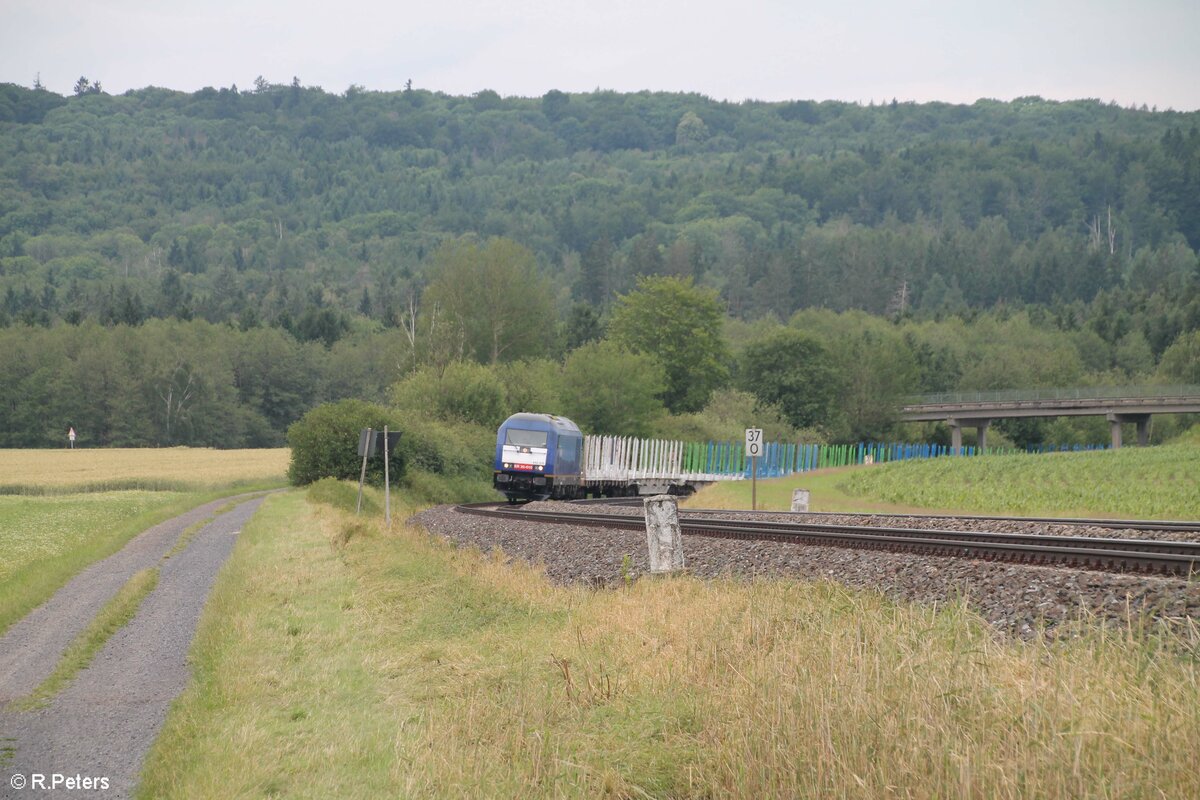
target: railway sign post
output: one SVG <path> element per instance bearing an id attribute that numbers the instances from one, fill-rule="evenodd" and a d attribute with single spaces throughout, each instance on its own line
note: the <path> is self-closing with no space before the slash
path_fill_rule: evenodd
<path id="1" fill-rule="evenodd" d="M 363 492 L 368 459 L 382 453 L 385 460 L 384 466 L 385 480 L 385 509 L 386 519 L 389 525 L 391 520 L 390 513 L 390 456 L 398 445 L 401 437 L 401 432 L 389 432 L 386 424 L 384 430 L 380 431 L 370 428 L 361 429 L 358 447 L 358 454 L 362 459 L 358 497 L 356 513 L 361 514 Z"/>
<path id="2" fill-rule="evenodd" d="M 763 451 L 763 430 L 756 428 L 745 429 L 745 452 L 751 463 L 752 483 L 752 510 L 756 510 L 756 494 L 757 460 Z"/>
<path id="3" fill-rule="evenodd" d="M 360 480 L 357 503 L 356 514 L 361 514 L 362 497 L 368 458 L 374 454 L 376 441 L 373 429 L 369 428 L 365 428 L 361 430 L 358 449 L 358 453 L 362 458 L 362 465 L 360 475 Z"/>
<path id="4" fill-rule="evenodd" d="M 387 425 L 385 425 L 384 431 L 382 439 L 384 460 L 385 484 L 385 518 L 389 529 L 391 525 L 390 500 L 390 484 L 389 463 L 390 459 L 389 446 L 391 443 Z"/>

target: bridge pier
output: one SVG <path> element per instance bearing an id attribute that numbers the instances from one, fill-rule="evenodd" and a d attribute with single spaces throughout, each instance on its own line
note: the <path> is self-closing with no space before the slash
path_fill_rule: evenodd
<path id="1" fill-rule="evenodd" d="M 1135 423 L 1137 427 L 1137 446 L 1142 447 L 1148 446 L 1149 438 L 1150 414 L 1121 414 L 1109 412 L 1106 416 L 1110 424 L 1112 449 L 1118 449 L 1123 446 L 1121 424 L 1126 423 Z"/>
<path id="2" fill-rule="evenodd" d="M 947 418 L 947 424 L 951 427 L 952 443 L 952 449 L 955 455 L 962 454 L 962 427 L 975 427 L 977 431 L 977 443 L 980 450 L 986 447 L 987 430 L 992 420 L 989 418 L 969 419 Z"/>

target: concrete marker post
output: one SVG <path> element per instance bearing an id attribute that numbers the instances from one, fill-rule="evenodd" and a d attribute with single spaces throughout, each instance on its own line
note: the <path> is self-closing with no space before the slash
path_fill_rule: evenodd
<path id="1" fill-rule="evenodd" d="M 656 495 L 644 499 L 645 519 L 647 534 L 650 574 L 670 574 L 684 569 L 684 559 L 676 499 L 669 495 Z"/>
<path id="2" fill-rule="evenodd" d="M 795 513 L 807 513 L 809 510 L 810 496 L 810 490 L 797 488 L 793 490 L 791 506 L 791 511 Z"/>

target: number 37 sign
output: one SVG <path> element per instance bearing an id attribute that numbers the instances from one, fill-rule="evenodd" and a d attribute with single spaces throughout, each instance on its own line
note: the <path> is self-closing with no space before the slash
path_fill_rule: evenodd
<path id="1" fill-rule="evenodd" d="M 760 457 L 763 453 L 763 429 L 751 428 L 745 430 L 745 453 L 747 457 Z"/>

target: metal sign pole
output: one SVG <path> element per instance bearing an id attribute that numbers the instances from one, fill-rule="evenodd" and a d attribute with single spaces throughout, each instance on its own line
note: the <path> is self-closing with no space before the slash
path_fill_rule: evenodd
<path id="1" fill-rule="evenodd" d="M 746 436 L 745 441 L 746 447 L 745 452 L 750 461 L 752 477 L 752 511 L 757 511 L 757 461 L 762 449 L 762 429 L 750 428 L 745 431 Z"/>
<path id="2" fill-rule="evenodd" d="M 388 426 L 385 424 L 384 433 L 384 447 L 385 469 L 385 520 L 390 529 L 391 522 L 390 507 L 390 482 L 389 463 L 390 457 L 388 435 Z"/>
<path id="3" fill-rule="evenodd" d="M 757 465 L 757 456 L 752 456 L 751 459 L 752 481 L 752 511 L 756 511 L 757 506 L 756 503 Z"/>
<path id="4" fill-rule="evenodd" d="M 373 429 L 368 428 L 366 438 L 367 446 L 363 448 L 363 458 L 360 476 L 360 483 L 358 489 L 358 494 L 356 511 L 356 515 L 360 515 L 361 511 L 365 478 L 370 447 L 369 446 L 370 441 L 374 433 Z"/>

